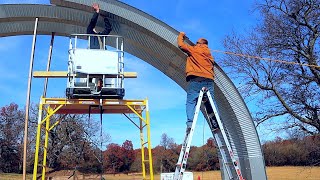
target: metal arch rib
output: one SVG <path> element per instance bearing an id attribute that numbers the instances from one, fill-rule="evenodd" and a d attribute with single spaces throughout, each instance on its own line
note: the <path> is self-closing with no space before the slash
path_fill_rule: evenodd
<path id="1" fill-rule="evenodd" d="M 32 34 L 33 30 L 35 17 L 39 17 L 38 33 L 43 34 L 50 34 L 55 31 L 57 35 L 64 36 L 74 33 L 85 33 L 87 25 L 91 17 L 90 7 L 93 2 L 99 3 L 103 12 L 111 21 L 113 28 L 112 34 L 116 34 L 122 36 L 126 39 L 125 51 L 145 61 L 164 73 L 178 84 L 184 89 L 186 88 L 185 76 L 184 72 L 185 66 L 185 55 L 177 48 L 176 39 L 179 32 L 164 23 L 141 11 L 118 1 L 110 0 L 52 0 L 50 1 L 57 6 L 43 5 L 0 5 L 0 37 L 8 36 Z M 241 167 L 242 173 L 247 180 L 252 179 L 266 179 L 266 175 L 264 161 L 258 136 L 249 112 L 242 98 L 233 84 L 219 66 L 215 66 L 215 72 L 216 76 L 215 81 L 215 99 L 230 138 L 230 142 Z M 100 18 L 98 25 L 102 29 L 103 23 Z M 223 179 L 228 179 L 227 175 L 223 173 Z"/>

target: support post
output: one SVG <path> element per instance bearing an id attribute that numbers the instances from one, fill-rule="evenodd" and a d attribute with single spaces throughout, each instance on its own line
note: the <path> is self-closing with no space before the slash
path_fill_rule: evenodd
<path id="1" fill-rule="evenodd" d="M 41 126 L 43 105 L 43 100 L 41 96 L 40 100 L 38 114 L 38 122 L 37 127 L 36 144 L 35 157 L 33 173 L 33 180 L 37 180 L 38 163 L 39 159 L 38 160 L 39 154 L 40 143 L 41 133 Z"/>
<path id="2" fill-rule="evenodd" d="M 144 144 L 144 138 L 143 129 L 143 125 L 142 121 L 143 121 L 139 116 L 140 126 L 140 134 L 141 148 L 142 168 L 143 175 L 143 179 L 146 179 L 146 172 L 145 163 L 145 159 Z"/>
<path id="3" fill-rule="evenodd" d="M 150 179 L 152 180 L 154 179 L 153 174 L 153 170 L 152 153 L 151 139 L 150 126 L 150 118 L 149 113 L 148 100 L 145 100 L 146 108 L 146 115 L 147 127 L 147 131 L 148 147 L 148 155 L 149 165 Z"/>
<path id="4" fill-rule="evenodd" d="M 49 72 L 50 70 L 51 60 L 52 56 L 52 52 L 54 40 L 55 33 L 53 31 L 52 33 L 51 40 L 49 49 L 48 58 L 47 67 L 46 71 Z M 46 97 L 47 89 L 48 82 L 48 78 L 45 78 L 44 87 L 43 95 L 44 99 Z"/>
<path id="5" fill-rule="evenodd" d="M 46 126 L 45 127 L 45 138 L 44 149 L 43 147 L 44 151 L 43 157 L 42 172 L 42 180 L 45 180 L 46 170 L 47 172 L 47 166 L 46 162 L 47 160 L 48 146 L 49 134 L 50 122 L 50 118 L 47 118 L 45 122 Z M 48 113 L 50 117 L 54 114 L 52 109 L 49 105 L 48 109 Z"/>
<path id="6" fill-rule="evenodd" d="M 23 180 L 26 180 L 26 161 L 27 153 L 28 135 L 28 125 L 29 113 L 30 97 L 32 78 L 33 64 L 34 60 L 34 56 L 36 40 L 37 30 L 38 22 L 38 18 L 36 18 L 35 21 L 34 31 L 33 38 L 32 46 L 31 50 L 30 65 L 28 81 L 28 85 L 26 103 L 26 109 L 25 120 L 24 139 L 24 144 L 23 163 Z"/>

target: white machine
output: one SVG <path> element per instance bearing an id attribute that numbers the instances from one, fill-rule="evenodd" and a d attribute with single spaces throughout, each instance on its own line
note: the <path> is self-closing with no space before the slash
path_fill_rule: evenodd
<path id="1" fill-rule="evenodd" d="M 66 93 L 67 98 L 94 98 L 105 99 L 107 98 L 122 99 L 125 93 L 123 80 L 124 78 L 124 65 L 123 61 L 124 57 L 123 44 L 123 38 L 119 36 L 107 35 L 74 34 L 70 36 L 69 56 L 68 67 L 68 79 Z M 77 47 L 77 41 L 79 38 L 84 39 L 88 39 L 87 47 L 83 48 Z M 90 41 L 97 40 L 99 39 L 100 49 L 94 49 L 90 48 Z M 109 44 L 115 44 L 115 48 L 106 49 L 106 41 L 110 41 Z"/>

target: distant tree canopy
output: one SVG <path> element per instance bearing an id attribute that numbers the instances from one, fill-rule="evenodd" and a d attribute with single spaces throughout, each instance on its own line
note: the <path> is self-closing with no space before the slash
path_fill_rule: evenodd
<path id="1" fill-rule="evenodd" d="M 131 166 L 134 162 L 136 157 L 135 151 L 134 151 L 132 142 L 128 140 L 127 140 L 120 146 L 117 144 L 112 143 L 107 146 L 107 150 L 105 151 L 104 152 L 104 163 L 105 161 L 104 167 L 107 171 L 108 172 L 116 173 L 117 172 L 129 172 Z"/>
<path id="2" fill-rule="evenodd" d="M 121 146 L 113 143 L 107 145 L 107 149 L 102 152 L 95 136 L 98 126 L 87 124 L 88 120 L 88 116 L 68 115 L 61 120 L 60 124 L 50 131 L 49 138 L 47 161 L 47 166 L 54 171 L 67 169 L 90 173 L 108 173 L 141 172 L 141 149 L 134 150 L 132 142 L 127 139 Z M 22 173 L 23 144 L 24 118 L 25 112 L 19 109 L 18 105 L 13 103 L 7 106 L 0 107 L 0 172 L 11 173 Z M 266 143 L 263 146 L 266 164 L 270 166 L 295 165 L 320 165 L 320 135 L 293 137 L 287 141 L 280 138 Z M 181 145 L 176 144 L 173 139 L 164 133 L 161 137 L 160 144 L 152 149 L 154 172 L 174 172 L 178 157 L 181 149 Z M 200 147 L 191 146 L 187 166 L 187 170 L 192 171 L 199 171 L 216 170 L 220 168 L 218 158 L 218 152 L 213 138 L 209 138 L 206 144 Z M 29 141 L 27 163 L 28 172 L 32 174 L 35 147 L 34 142 L 34 133 L 30 133 L 36 130 L 35 118 L 33 113 L 38 111 L 33 105 L 31 116 L 29 131 Z M 58 115 L 51 118 L 53 122 L 61 117 Z M 104 140 L 106 144 L 110 137 L 106 136 Z M 43 151 L 40 151 L 40 160 L 43 155 Z"/>
<path id="3" fill-rule="evenodd" d="M 253 113 L 254 119 L 258 125 L 272 118 L 282 116 L 287 122 L 280 128 L 298 128 L 303 131 L 310 134 L 318 134 L 320 130 L 320 61 L 319 57 L 320 45 L 319 37 L 320 33 L 320 0 L 265 0 L 263 4 L 258 5 L 258 9 L 261 15 L 261 22 L 244 35 L 234 33 L 226 37 L 224 41 L 224 45 L 227 51 L 243 54 L 268 58 L 276 60 L 284 60 L 293 63 L 304 64 L 306 65 L 296 65 L 270 61 L 266 61 L 230 55 L 226 56 L 223 62 L 223 66 L 229 67 L 231 75 L 238 79 L 240 83 L 240 90 L 247 100 L 257 99 L 257 111 Z"/>
<path id="4" fill-rule="evenodd" d="M 267 142 L 262 146 L 265 158 L 266 165 L 269 166 L 320 166 L 320 136 L 318 135 L 316 136 L 311 136 L 305 137 L 301 139 L 294 138 L 287 140 L 279 138 L 279 137 L 272 141 Z"/>
<path id="5" fill-rule="evenodd" d="M 18 109 L 18 105 L 13 103 L 0 109 L 0 171 L 7 172 L 21 172 L 22 160 L 21 154 L 23 149 L 21 149 L 23 142 L 24 116 L 24 112 Z"/>
<path id="6" fill-rule="evenodd" d="M 58 170 L 61 169 L 77 169 L 85 171 L 95 171 L 93 172 L 103 171 L 97 157 L 100 151 L 96 145 L 97 138 L 94 138 L 98 126 L 92 126 L 88 125 L 89 121 L 87 115 L 67 115 L 63 119 L 61 115 L 55 115 L 51 117 L 51 122 L 57 122 L 58 118 L 62 121 L 54 128 L 49 132 L 49 142 L 47 160 L 48 167 Z M 25 111 L 19 109 L 18 105 L 12 102 L 11 104 L 0 108 L 0 172 L 13 172 L 17 173 L 22 172 L 23 146 L 23 141 L 25 118 Z M 28 152 L 27 161 L 27 172 L 33 172 L 35 145 L 35 136 L 37 129 L 37 125 L 38 109 L 37 105 L 31 105 L 29 120 L 28 140 L 29 142 L 27 148 Z M 39 158 L 43 154 L 42 149 L 39 153 Z M 104 139 L 107 142 L 109 140 L 107 135 Z"/>

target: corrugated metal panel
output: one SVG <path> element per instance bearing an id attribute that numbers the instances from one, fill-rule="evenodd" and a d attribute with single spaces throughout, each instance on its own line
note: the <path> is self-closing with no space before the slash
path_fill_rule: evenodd
<path id="1" fill-rule="evenodd" d="M 185 56 L 177 47 L 176 40 L 178 32 L 166 24 L 139 10 L 118 1 L 110 0 L 52 0 L 51 2 L 65 7 L 42 5 L 0 5 L 0 36 L 7 36 L 33 33 L 34 21 L 35 17 L 40 17 L 38 33 L 43 34 L 50 34 L 54 31 L 59 35 L 66 35 L 74 33 L 85 33 L 87 25 L 92 15 L 88 10 L 93 2 L 97 2 L 101 5 L 101 9 L 107 11 L 107 16 L 111 21 L 113 28 L 113 33 L 124 37 L 126 42 L 125 47 L 125 51 L 145 61 L 164 73 L 178 84 L 185 90 L 186 86 L 184 69 L 185 67 Z M 230 137 L 230 141 L 235 153 L 239 160 L 241 168 L 246 179 L 266 179 L 264 164 L 259 139 L 249 112 L 243 100 L 233 84 L 223 71 L 219 67 L 215 67 L 216 76 L 215 83 L 215 98 L 224 124 Z M 101 18 L 98 22 L 98 26 L 103 27 L 103 23 Z M 224 175 L 224 180 L 228 177 Z"/>

